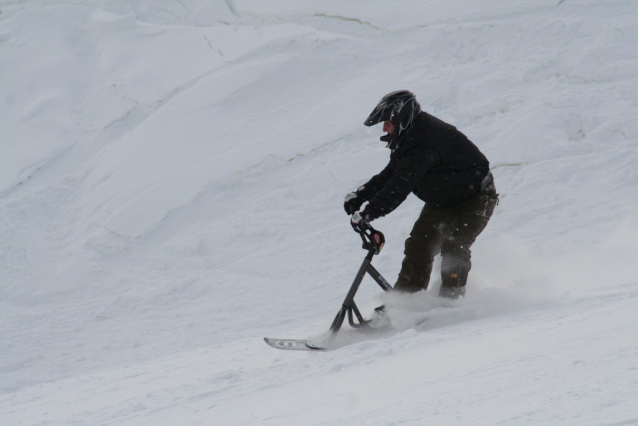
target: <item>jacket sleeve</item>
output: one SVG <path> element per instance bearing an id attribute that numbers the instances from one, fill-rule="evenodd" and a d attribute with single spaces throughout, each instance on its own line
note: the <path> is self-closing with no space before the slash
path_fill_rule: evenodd
<path id="1" fill-rule="evenodd" d="M 394 174 L 395 170 L 392 159 L 385 168 L 378 174 L 374 176 L 365 184 L 357 191 L 358 196 L 367 201 L 371 200 L 387 183 L 391 179 Z"/>
<path id="2" fill-rule="evenodd" d="M 427 172 L 438 165 L 442 161 L 437 151 L 430 149 L 422 149 L 418 145 L 409 151 L 404 153 L 392 175 L 385 183 L 385 184 L 370 201 L 362 213 L 365 218 L 367 216 L 369 220 L 373 220 L 388 214 L 398 207 L 407 197 Z"/>

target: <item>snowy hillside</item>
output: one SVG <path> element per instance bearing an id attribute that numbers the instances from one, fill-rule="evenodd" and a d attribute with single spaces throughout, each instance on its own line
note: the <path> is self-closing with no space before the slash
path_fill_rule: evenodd
<path id="1" fill-rule="evenodd" d="M 0 8 L 0 425 L 521 425 L 638 425 L 638 279 L 636 273 L 638 218 L 638 2 L 580 0 L 379 2 L 214 0 L 4 0 Z M 437 284 L 389 314 L 397 334 L 358 342 L 328 353 L 281 352 L 264 345 L 263 336 L 305 338 L 327 330 L 365 254 L 342 209 L 343 196 L 381 170 L 390 153 L 378 139 L 382 131 L 362 124 L 382 95 L 397 89 L 413 90 L 425 110 L 463 130 L 490 159 L 501 201 L 488 227 L 473 247 L 473 266 L 466 299 L 446 304 L 435 298 Z M 402 259 L 403 244 L 423 204 L 412 196 L 392 214 L 373 223 L 389 241 L 373 264 L 393 284 Z M 356 299 L 366 315 L 384 300 L 372 280 L 364 282 Z"/>

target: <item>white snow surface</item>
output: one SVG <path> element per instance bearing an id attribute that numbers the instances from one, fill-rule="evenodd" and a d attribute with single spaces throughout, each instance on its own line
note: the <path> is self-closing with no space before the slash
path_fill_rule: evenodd
<path id="1" fill-rule="evenodd" d="M 0 0 L 0 425 L 403 425 L 638 425 L 638 218 L 638 0 L 432 1 L 427 2 L 198 0 Z M 305 338 L 326 332 L 365 254 L 342 209 L 343 196 L 381 170 L 390 153 L 378 139 L 382 130 L 362 126 L 364 120 L 383 94 L 400 88 L 414 91 L 425 110 L 463 130 L 490 159 L 501 201 L 490 223 L 473 247 L 473 266 L 466 298 L 451 303 L 438 300 L 436 277 L 428 291 L 410 298 L 388 297 L 367 277 L 356 298 L 366 317 L 379 303 L 387 303 L 395 333 L 365 340 L 344 326 L 341 349 L 325 353 L 285 352 L 268 347 L 261 337 Z M 373 223 L 386 234 L 387 246 L 372 263 L 393 283 L 402 261 L 403 244 L 423 204 L 412 195 L 392 214 Z"/>

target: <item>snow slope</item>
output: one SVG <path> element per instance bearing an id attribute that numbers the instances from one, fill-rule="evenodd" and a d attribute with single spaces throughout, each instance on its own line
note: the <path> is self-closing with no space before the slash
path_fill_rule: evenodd
<path id="1" fill-rule="evenodd" d="M 342 424 L 510 424 L 637 425 L 638 343 L 636 338 L 638 281 L 635 276 L 638 194 L 638 13 L 637 1 L 446 1 L 377 3 L 228 0 L 52 1 L 0 1 L 0 247 L 2 296 L 0 302 L 0 425 L 71 424 L 165 425 Z M 383 94 L 403 87 L 415 91 L 424 109 L 462 129 L 490 158 L 502 202 L 476 246 L 467 298 L 446 306 L 429 292 L 398 304 L 390 318 L 399 331 L 394 336 L 355 343 L 330 353 L 284 353 L 265 346 L 261 337 L 307 337 L 327 329 L 364 255 L 341 208 L 343 196 L 384 167 L 389 153 L 377 139 L 381 131 L 361 124 Z M 392 283 L 402 260 L 403 243 L 421 206 L 413 196 L 389 216 L 374 222 L 389 242 L 374 264 Z M 366 313 L 382 301 L 377 287 L 366 280 L 357 300 Z"/>

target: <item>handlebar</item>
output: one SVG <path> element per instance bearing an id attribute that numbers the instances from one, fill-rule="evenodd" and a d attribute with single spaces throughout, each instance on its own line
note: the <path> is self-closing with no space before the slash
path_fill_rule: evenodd
<path id="1" fill-rule="evenodd" d="M 385 243 L 385 238 L 383 234 L 379 231 L 375 230 L 370 224 L 366 222 L 362 222 L 361 225 L 353 223 L 351 224 L 355 232 L 359 234 L 362 240 L 363 244 L 362 248 L 369 251 L 374 251 L 374 254 L 379 254 L 383 247 Z"/>

